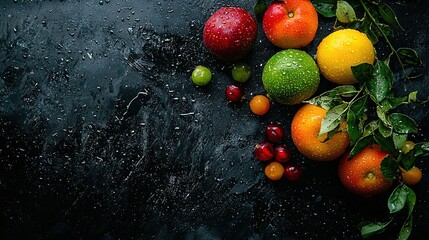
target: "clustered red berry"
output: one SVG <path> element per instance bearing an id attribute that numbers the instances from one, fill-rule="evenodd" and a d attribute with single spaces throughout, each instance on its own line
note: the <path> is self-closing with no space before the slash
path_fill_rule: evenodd
<path id="1" fill-rule="evenodd" d="M 265 136 L 267 140 L 259 143 L 255 146 L 254 151 L 254 155 L 258 160 L 262 161 L 267 162 L 264 173 L 269 179 L 274 181 L 279 180 L 284 176 L 288 181 L 297 181 L 301 179 L 303 175 L 303 170 L 299 165 L 295 163 L 291 163 L 292 155 L 291 149 L 282 143 L 284 136 L 284 129 L 280 124 L 276 123 L 271 123 L 266 127 L 265 132 Z"/>

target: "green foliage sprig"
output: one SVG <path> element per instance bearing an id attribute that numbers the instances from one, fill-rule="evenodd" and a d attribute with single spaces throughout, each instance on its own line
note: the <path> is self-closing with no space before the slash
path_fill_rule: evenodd
<path id="1" fill-rule="evenodd" d="M 347 131 L 349 135 L 351 149 L 350 158 L 356 155 L 367 146 L 376 142 L 383 149 L 391 154 L 384 159 L 381 165 L 381 171 L 386 178 L 393 180 L 399 180 L 399 184 L 392 192 L 387 203 L 389 211 L 393 215 L 388 222 L 362 222 L 359 226 L 362 236 L 366 238 L 384 232 L 387 226 L 392 222 L 395 215 L 404 209 L 408 209 L 406 219 L 399 232 L 398 239 L 407 239 L 410 235 L 412 228 L 412 214 L 416 200 L 415 192 L 403 183 L 400 177 L 401 170 L 407 171 L 414 167 L 417 157 L 429 156 L 429 142 L 417 143 L 411 151 L 405 152 L 401 150 L 409 135 L 418 131 L 417 123 L 410 116 L 396 111 L 399 106 L 406 104 L 425 104 L 429 99 L 421 101 L 417 97 L 417 92 L 412 92 L 405 96 L 395 96 L 393 89 L 395 77 L 389 65 L 393 55 L 398 61 L 403 78 L 410 79 L 418 76 L 411 76 L 407 70 L 414 67 L 420 67 L 422 63 L 416 51 L 410 48 L 395 48 L 389 38 L 393 36 L 393 28 L 403 30 L 392 8 L 378 0 L 369 1 L 361 0 L 313 0 L 313 4 L 319 13 L 326 17 L 337 17 L 333 28 L 352 28 L 364 32 L 375 45 L 382 37 L 392 51 L 385 60 L 376 59 L 374 65 L 365 63 L 352 67 L 353 76 L 359 81 L 359 88 L 351 85 L 339 86 L 311 99 L 305 102 L 320 106 L 328 110 L 321 124 L 320 135 L 327 133 L 329 137 L 340 131 L 340 123 L 347 121 Z M 363 16 L 358 20 L 355 9 L 363 11 Z"/>
<path id="2" fill-rule="evenodd" d="M 384 61 L 388 64 L 393 55 L 400 65 L 403 78 L 408 79 L 419 77 L 419 74 L 411 75 L 412 71 L 406 71 L 413 67 L 418 67 L 422 65 L 422 62 L 415 50 L 407 47 L 395 48 L 389 39 L 394 36 L 394 29 L 404 30 L 400 24 L 394 10 L 388 5 L 379 1 L 381 0 L 350 0 L 346 1 L 342 0 L 313 0 L 312 2 L 318 12 L 325 17 L 337 17 L 333 29 L 344 28 L 353 28 L 365 33 L 374 45 L 378 42 L 380 38 L 383 38 L 391 51 L 387 58 Z M 355 9 L 360 10 L 364 13 L 361 18 L 357 18 Z"/>

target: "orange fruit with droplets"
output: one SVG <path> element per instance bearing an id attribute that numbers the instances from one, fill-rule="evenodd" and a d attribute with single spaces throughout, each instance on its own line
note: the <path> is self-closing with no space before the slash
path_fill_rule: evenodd
<path id="1" fill-rule="evenodd" d="M 371 41 L 366 35 L 366 34 L 354 29 L 342 29 L 334 32 L 325 37 L 318 46 L 316 54 L 316 60 L 321 73 L 325 78 L 334 83 L 339 84 L 354 84 L 358 82 L 353 75 L 351 68 L 352 66 L 356 66 L 363 63 L 373 64 L 375 59 L 375 51 Z"/>
<path id="2" fill-rule="evenodd" d="M 402 179 L 406 185 L 412 186 L 415 185 L 421 181 L 422 177 L 422 172 L 418 167 L 414 166 L 414 167 L 410 169 L 407 171 L 403 169 L 401 169 L 401 173 Z"/>
<path id="3" fill-rule="evenodd" d="M 344 187 L 354 194 L 364 197 L 371 197 L 387 191 L 392 184 L 392 181 L 385 178 L 382 173 L 380 167 L 383 160 L 389 153 L 382 150 L 379 145 L 375 144 L 367 147 L 355 156 L 348 160 L 348 153 L 341 160 L 338 169 L 339 178 Z"/>
<path id="4" fill-rule="evenodd" d="M 299 109 L 294 116 L 291 125 L 291 134 L 293 142 L 296 147 L 301 154 L 310 159 L 318 161 L 331 161 L 337 159 L 345 152 L 347 147 L 349 144 L 349 137 L 346 131 L 336 133 L 336 134 L 326 141 L 327 135 L 325 134 L 319 137 L 319 132 L 321 127 L 321 123 L 327 111 L 320 107 L 310 104 L 306 104 Z M 342 129 L 346 126 L 345 122 L 341 125 Z"/>

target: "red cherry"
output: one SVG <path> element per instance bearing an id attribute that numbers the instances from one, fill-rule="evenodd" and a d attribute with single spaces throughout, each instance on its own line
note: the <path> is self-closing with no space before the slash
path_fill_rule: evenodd
<path id="1" fill-rule="evenodd" d="M 271 159 L 273 158 L 275 154 L 274 149 L 271 143 L 267 142 L 261 142 L 256 145 L 254 149 L 254 156 L 258 159 L 262 161 L 266 161 Z"/>
<path id="2" fill-rule="evenodd" d="M 292 156 L 292 151 L 285 145 L 279 145 L 275 147 L 275 160 L 279 162 L 287 162 L 291 160 Z"/>
<path id="3" fill-rule="evenodd" d="M 243 90 L 242 86 L 236 83 L 232 83 L 228 85 L 227 86 L 225 92 L 226 97 L 228 101 L 235 102 L 241 100 L 244 94 L 244 90 Z"/>
<path id="4" fill-rule="evenodd" d="M 296 181 L 300 180 L 303 176 L 303 171 L 301 167 L 295 164 L 289 164 L 285 167 L 284 176 L 285 176 L 287 180 L 292 181 Z"/>
<path id="5" fill-rule="evenodd" d="M 275 124 L 269 124 L 266 129 L 266 137 L 269 141 L 274 142 L 281 142 L 282 138 L 283 140 L 284 132 L 283 127 L 279 124 L 273 123 Z"/>

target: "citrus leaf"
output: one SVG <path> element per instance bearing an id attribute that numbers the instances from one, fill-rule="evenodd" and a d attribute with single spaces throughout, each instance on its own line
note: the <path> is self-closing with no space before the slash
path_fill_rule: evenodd
<path id="1" fill-rule="evenodd" d="M 359 91 L 352 85 L 341 85 L 336 87 L 332 89 L 337 92 L 337 94 L 343 97 L 352 97 L 356 95 Z"/>
<path id="2" fill-rule="evenodd" d="M 395 179 L 398 173 L 398 163 L 394 159 L 389 156 L 386 156 L 381 163 L 380 168 L 381 171 L 383 175 L 386 179 L 393 180 Z"/>
<path id="3" fill-rule="evenodd" d="M 327 112 L 321 123 L 321 128 L 319 132 L 319 136 L 334 130 L 339 126 L 344 119 L 347 106 L 348 106 L 347 103 L 343 103 L 334 107 L 327 111 Z"/>
<path id="4" fill-rule="evenodd" d="M 357 20 L 356 20 L 352 22 L 350 22 L 347 26 L 347 28 L 352 29 L 358 29 L 361 25 L 361 21 Z"/>
<path id="5" fill-rule="evenodd" d="M 398 161 L 402 167 L 403 167 L 405 171 L 407 171 L 413 168 L 415 164 L 415 162 L 414 149 L 409 152 L 410 153 L 405 154 L 401 153 L 398 158 Z"/>
<path id="6" fill-rule="evenodd" d="M 352 66 L 351 68 L 353 75 L 359 82 L 363 83 L 367 81 L 372 78 L 372 75 L 374 70 L 374 66 L 368 63 L 363 63 L 356 66 Z"/>
<path id="7" fill-rule="evenodd" d="M 347 130 L 349 137 L 350 141 L 350 145 L 354 145 L 356 142 L 361 136 L 361 132 L 359 128 L 359 120 L 356 115 L 353 111 L 349 110 L 347 113 Z"/>
<path id="8" fill-rule="evenodd" d="M 397 239 L 398 240 L 407 240 L 409 237 L 411 233 L 412 229 L 413 218 L 411 217 L 406 220 L 401 228 L 399 235 Z"/>
<path id="9" fill-rule="evenodd" d="M 388 137 L 387 138 L 383 137 L 380 133 L 376 133 L 372 136 L 374 136 L 374 139 L 377 143 L 383 150 L 389 153 L 394 155 L 395 157 L 399 155 L 399 151 L 395 148 L 392 138 Z"/>
<path id="10" fill-rule="evenodd" d="M 335 17 L 336 15 L 336 0 L 313 0 L 312 3 L 313 5 L 317 11 L 319 13 L 325 17 Z"/>
<path id="11" fill-rule="evenodd" d="M 393 219 L 392 217 L 388 222 L 364 222 L 360 224 L 360 228 L 361 234 L 364 239 L 367 239 L 377 234 L 383 233 L 387 227 Z"/>
<path id="12" fill-rule="evenodd" d="M 388 116 L 388 120 L 392 125 L 395 132 L 400 133 L 417 133 L 417 125 L 415 121 L 413 119 L 406 115 L 401 113 L 393 113 Z"/>
<path id="13" fill-rule="evenodd" d="M 258 0 L 256 4 L 255 4 L 253 9 L 254 11 L 254 13 L 257 19 L 260 20 L 262 19 L 268 7 L 268 2 L 267 4 L 266 0 Z"/>
<path id="14" fill-rule="evenodd" d="M 422 142 L 420 143 L 416 143 L 414 149 L 414 155 L 415 157 L 420 156 L 429 156 L 429 142 Z"/>
<path id="15" fill-rule="evenodd" d="M 367 136 L 359 139 L 353 147 L 350 152 L 348 159 L 350 159 L 357 155 L 358 154 L 365 148 L 372 143 L 373 139 L 371 136 Z"/>
<path id="16" fill-rule="evenodd" d="M 388 208 L 390 213 L 394 213 L 398 212 L 404 208 L 407 201 L 409 190 L 408 192 L 408 187 L 406 187 L 406 185 L 401 184 L 403 185 L 400 185 L 394 189 L 389 198 L 387 204 L 388 204 Z"/>
<path id="17" fill-rule="evenodd" d="M 402 30 L 404 30 L 401 25 L 400 25 L 395 13 L 391 7 L 384 3 L 382 3 L 378 5 L 378 11 L 380 15 L 385 22 L 398 28 Z"/>
<path id="18" fill-rule="evenodd" d="M 412 216 L 412 212 L 414 208 L 416 201 L 416 195 L 414 191 L 409 187 L 405 185 L 405 189 L 408 191 L 407 204 L 408 209 L 407 218 L 411 218 Z"/>
<path id="19" fill-rule="evenodd" d="M 388 119 L 386 113 L 386 112 L 381 105 L 377 106 L 376 109 L 377 117 L 382 121 L 385 126 L 390 127 L 391 125 L 391 124 Z"/>
<path id="20" fill-rule="evenodd" d="M 379 121 L 379 124 L 378 129 L 381 135 L 386 138 L 391 136 L 392 134 L 392 129 L 388 127 L 381 121 Z"/>
<path id="21" fill-rule="evenodd" d="M 418 102 L 417 95 L 417 91 L 412 91 L 414 92 L 410 92 L 407 99 L 408 99 L 408 102 L 411 103 Z"/>
<path id="22" fill-rule="evenodd" d="M 400 61 L 404 67 L 418 66 L 422 65 L 422 62 L 418 55 L 416 51 L 410 48 L 399 48 L 397 51 L 397 53 L 400 59 Z"/>
<path id="23" fill-rule="evenodd" d="M 366 136 L 373 135 L 376 129 L 377 131 L 378 127 L 378 120 L 374 120 L 370 122 L 366 125 L 365 125 L 363 133 L 363 136 Z"/>
<path id="24" fill-rule="evenodd" d="M 339 0 L 337 3 L 336 16 L 338 20 L 339 21 L 343 23 L 350 23 L 356 20 L 356 14 L 353 8 L 348 2 L 341 0 Z"/>
<path id="25" fill-rule="evenodd" d="M 404 143 L 407 139 L 408 134 L 403 134 L 393 133 L 392 136 L 393 141 L 396 149 L 401 149 Z"/>
<path id="26" fill-rule="evenodd" d="M 394 77 L 392 72 L 389 67 L 385 63 L 381 61 L 377 61 L 374 67 L 374 71 L 372 77 L 369 81 L 365 82 L 365 87 L 367 92 L 373 100 L 373 101 L 377 103 L 383 100 L 388 94 L 391 89 L 393 83 Z"/>

